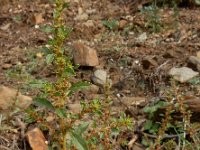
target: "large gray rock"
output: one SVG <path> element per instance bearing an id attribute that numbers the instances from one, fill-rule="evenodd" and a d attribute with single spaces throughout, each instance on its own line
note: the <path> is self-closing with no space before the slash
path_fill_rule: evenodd
<path id="1" fill-rule="evenodd" d="M 194 71 L 191 69 L 187 67 L 184 67 L 178 68 L 175 67 L 171 69 L 170 70 L 168 74 L 172 76 L 173 76 L 174 79 L 181 82 L 182 83 L 186 82 L 194 77 L 197 77 L 195 76 L 199 75 L 199 73 Z"/>

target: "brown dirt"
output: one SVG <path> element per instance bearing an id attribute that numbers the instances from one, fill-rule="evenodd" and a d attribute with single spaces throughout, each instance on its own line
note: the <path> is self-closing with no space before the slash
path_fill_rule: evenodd
<path id="1" fill-rule="evenodd" d="M 126 97 L 145 97 L 147 100 L 146 105 L 153 97 L 160 96 L 165 88 L 170 85 L 169 78 L 167 75 L 168 70 L 174 66 L 187 66 L 187 60 L 189 56 L 194 55 L 200 50 L 200 9 L 195 7 L 191 8 L 178 8 L 179 15 L 177 22 L 173 16 L 173 12 L 171 8 L 160 9 L 162 23 L 164 27 L 162 31 L 158 33 L 151 33 L 150 29 L 145 28 L 146 17 L 138 11 L 133 11 L 134 4 L 130 6 L 130 2 L 110 0 L 102 2 L 98 0 L 89 0 L 80 2 L 72 1 L 69 9 L 65 11 L 64 15 L 66 23 L 69 27 L 73 27 L 73 31 L 66 43 L 71 51 L 73 41 L 81 40 L 86 44 L 94 48 L 98 51 L 101 64 L 109 73 L 110 77 L 113 81 L 112 93 L 113 99 L 117 101 L 116 94 L 120 94 Z M 19 76 L 9 77 L 12 72 L 19 73 L 23 75 L 27 74 L 35 78 L 40 79 L 41 77 L 49 79 L 53 79 L 53 69 L 50 70 L 45 68 L 43 60 L 35 55 L 40 52 L 39 48 L 46 43 L 49 38 L 48 35 L 37 29 L 35 23 L 39 22 L 39 25 L 47 24 L 51 23 L 52 14 L 54 6 L 47 0 L 37 0 L 33 1 L 23 0 L 14 1 L 4 0 L 0 0 L 0 59 L 0 84 L 17 88 L 19 87 L 30 95 L 34 96 L 37 92 L 23 86 L 27 80 L 23 80 Z M 102 25 L 101 21 L 106 19 L 127 20 L 127 25 L 121 28 L 117 28 L 112 31 Z M 77 78 L 89 80 L 92 70 L 79 69 L 77 73 Z M 199 96 L 199 91 L 194 89 L 187 84 L 181 85 L 183 92 L 192 93 L 193 96 Z M 75 20 L 78 14 L 78 9 L 82 9 L 85 12 L 90 13 L 88 19 L 84 20 Z M 9 133 L 5 139 L 1 141 L 1 132 L 0 134 L 0 144 L 11 148 L 12 144 L 9 145 L 9 141 L 13 141 Z M 146 41 L 139 43 L 136 38 L 146 31 L 148 37 Z M 91 26 L 87 27 L 87 20 L 94 22 Z M 37 19 L 38 14 L 42 15 L 44 20 Z M 21 147 L 22 143 L 15 144 L 14 148 Z M 15 140 L 18 141 L 20 137 L 18 132 Z M 137 113 L 135 115 L 143 116 L 143 114 Z M 29 67 L 34 66 L 32 70 Z M 25 69 L 18 70 L 21 67 Z M 175 28 L 176 23 L 179 25 Z M 5 66 L 10 63 L 9 67 Z"/>

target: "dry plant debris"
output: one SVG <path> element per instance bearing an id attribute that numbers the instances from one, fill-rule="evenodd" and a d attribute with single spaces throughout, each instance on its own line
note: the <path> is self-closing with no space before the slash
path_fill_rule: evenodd
<path id="1" fill-rule="evenodd" d="M 102 100 L 103 94 L 102 83 L 108 79 L 112 82 L 112 86 L 110 96 L 114 100 L 112 108 L 114 111 L 113 115 L 123 111 L 131 117 L 135 124 L 135 132 L 129 133 L 125 133 L 115 139 L 116 145 L 113 149 L 137 149 L 141 150 L 152 146 L 152 141 L 159 138 L 165 142 L 160 149 L 181 149 L 185 150 L 191 148 L 198 148 L 190 145 L 199 145 L 199 119 L 200 107 L 199 103 L 200 91 L 200 79 L 199 75 L 200 69 L 200 22 L 198 1 L 189 1 L 186 6 L 180 1 L 175 5 L 171 3 L 165 7 L 156 7 L 152 6 L 152 0 L 146 0 L 142 2 L 129 0 L 111 1 L 88 0 L 83 1 L 79 0 L 69 0 L 70 6 L 64 13 L 64 21 L 68 26 L 74 29 L 66 43 L 68 51 L 66 55 L 74 55 L 73 59 L 75 64 L 80 64 L 74 81 L 86 80 L 95 83 L 90 88 L 82 91 L 77 91 L 70 100 L 69 111 L 74 112 L 80 112 L 80 107 L 79 102 L 82 100 L 89 101 L 97 97 Z M 51 24 L 53 10 L 56 6 L 47 0 L 26 1 L 22 0 L 0 0 L 0 83 L 4 89 L 0 91 L 0 105 L 1 111 L 6 110 L 6 114 L 0 113 L 0 149 L 19 150 L 27 149 L 30 145 L 35 150 L 40 148 L 33 146 L 30 137 L 28 145 L 22 131 L 28 131 L 28 126 L 37 126 L 41 118 L 34 122 L 24 117 L 24 108 L 29 106 L 33 97 L 38 95 L 39 83 L 43 83 L 43 79 L 51 81 L 55 81 L 55 68 L 46 65 L 43 60 L 46 54 L 45 50 L 40 48 L 52 37 L 47 33 L 50 31 L 41 32 L 43 26 Z M 191 71 L 187 69 L 179 74 L 175 73 L 177 77 L 185 76 L 190 71 L 195 72 L 195 75 L 186 79 L 177 79 L 181 82 L 176 82 L 176 88 L 172 87 L 168 73 L 173 68 L 187 68 Z M 156 122 L 162 123 L 163 116 L 169 115 L 175 119 L 167 125 L 166 133 L 159 137 Z M 44 136 L 48 136 L 44 131 L 44 135 L 38 131 L 42 141 L 44 149 L 47 146 L 45 142 Z M 11 108 L 15 103 L 14 98 L 19 99 L 20 103 L 15 105 L 23 109 L 21 110 Z M 21 119 L 22 124 L 25 124 L 24 129 L 16 122 L 16 116 Z M 47 119 L 49 122 L 53 122 L 55 118 L 50 113 Z M 173 111 L 168 114 L 164 112 L 171 110 L 170 106 L 165 103 L 173 104 Z M 103 70 L 102 76 L 97 70 Z M 24 104 L 24 100 L 28 100 L 28 104 Z M 173 130 L 181 130 L 180 134 Z M 185 137 L 186 141 L 179 137 Z M 100 81 L 94 80 L 101 78 Z M 182 127 L 180 122 L 185 125 Z"/>

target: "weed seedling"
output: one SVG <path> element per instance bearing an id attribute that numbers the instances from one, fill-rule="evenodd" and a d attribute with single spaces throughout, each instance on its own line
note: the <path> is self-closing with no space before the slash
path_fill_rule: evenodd
<path id="1" fill-rule="evenodd" d="M 118 21 L 114 19 L 112 20 L 104 20 L 103 19 L 102 24 L 110 30 L 113 30 L 117 28 L 119 23 L 118 22 Z"/>
<path id="2" fill-rule="evenodd" d="M 132 127 L 132 120 L 123 113 L 122 113 L 119 118 L 112 117 L 110 108 L 113 101 L 109 98 L 109 94 L 110 85 L 108 84 L 104 85 L 105 97 L 103 100 L 95 99 L 87 103 L 86 101 L 81 102 L 82 110 L 78 113 L 73 113 L 68 110 L 69 99 L 72 94 L 76 91 L 89 86 L 89 82 L 82 82 L 72 83 L 70 79 L 76 75 L 74 68 L 71 62 L 70 57 L 64 54 L 65 48 L 64 41 L 68 36 L 71 30 L 64 25 L 63 16 L 63 11 L 69 4 L 64 2 L 64 0 L 55 0 L 55 9 L 53 15 L 53 25 L 46 27 L 47 29 L 43 31 L 47 31 L 52 34 L 52 39 L 48 43 L 49 46 L 45 48 L 48 52 L 46 56 L 46 63 L 53 66 L 55 70 L 56 79 L 51 82 L 43 82 L 40 87 L 42 87 L 41 94 L 34 99 L 34 104 L 44 108 L 37 111 L 29 108 L 28 113 L 27 120 L 33 122 L 38 122 L 41 129 L 48 131 L 49 135 L 49 149 L 55 149 L 55 148 L 64 150 L 69 149 L 88 150 L 97 149 L 101 149 L 108 150 L 112 149 L 112 135 L 117 132 L 118 134 L 123 131 L 131 127 Z M 85 116 L 90 116 L 88 118 Z"/>
<path id="3" fill-rule="evenodd" d="M 186 104 L 184 102 L 184 94 L 180 92 L 178 87 L 175 82 L 176 81 L 172 81 L 172 87 L 167 91 L 166 92 L 164 97 L 165 101 L 161 100 L 154 104 L 150 106 L 146 106 L 144 110 L 148 115 L 148 119 L 144 125 L 144 129 L 149 133 L 154 136 L 155 140 L 151 140 L 152 144 L 151 143 L 150 149 L 154 149 L 158 150 L 162 147 L 164 147 L 168 149 L 173 149 L 173 148 L 178 146 L 179 145 L 183 150 L 194 143 L 197 145 L 199 144 L 198 140 L 195 138 L 200 139 L 199 138 L 196 133 L 196 127 L 191 127 L 195 125 L 191 123 L 191 112 L 188 108 Z M 179 115 L 179 119 L 175 117 L 178 113 Z M 179 143 L 178 142 L 173 140 L 174 139 L 178 139 Z M 188 136 L 190 137 L 190 141 L 188 141 Z"/>
<path id="4" fill-rule="evenodd" d="M 152 31 L 152 32 L 156 33 L 161 31 L 162 27 L 161 19 L 160 18 L 159 13 L 159 9 L 156 4 L 156 2 L 150 6 L 146 7 L 141 10 L 142 14 L 146 15 L 147 16 L 147 20 L 145 26 L 147 29 L 151 29 Z"/>

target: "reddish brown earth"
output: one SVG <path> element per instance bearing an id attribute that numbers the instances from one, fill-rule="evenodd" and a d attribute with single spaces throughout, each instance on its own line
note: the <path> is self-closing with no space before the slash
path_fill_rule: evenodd
<path id="1" fill-rule="evenodd" d="M 179 15 L 174 18 L 172 8 L 160 9 L 161 22 L 163 26 L 162 30 L 157 33 L 152 33 L 150 29 L 144 28 L 147 21 L 147 16 L 134 9 L 143 5 L 130 4 L 131 2 L 112 0 L 107 1 L 91 0 L 83 1 L 75 0 L 70 3 L 69 9 L 65 10 L 64 15 L 66 25 L 73 28 L 73 31 L 65 42 L 69 50 L 68 54 L 70 55 L 73 49 L 73 42 L 81 40 L 84 44 L 97 50 L 100 63 L 100 68 L 104 68 L 108 73 L 113 83 L 112 92 L 112 96 L 115 103 L 115 111 L 126 110 L 134 119 L 143 120 L 144 116 L 141 108 L 148 104 L 152 98 L 159 97 L 170 86 L 169 77 L 167 74 L 170 68 L 175 67 L 187 66 L 188 57 L 196 54 L 200 49 L 200 9 L 197 7 L 178 8 Z M 40 47 L 46 44 L 49 38 L 49 35 L 39 30 L 37 26 L 41 26 L 52 22 L 52 14 L 54 6 L 47 0 L 37 0 L 33 1 L 23 0 L 0 0 L 0 84 L 18 89 L 26 94 L 34 97 L 38 91 L 31 88 L 27 83 L 32 79 L 43 79 L 54 80 L 53 68 L 45 66 L 44 57 L 40 51 Z M 14 132 L 0 134 L 0 144 L 13 150 L 21 149 L 25 138 L 21 140 L 22 131 L 13 127 Z M 195 97 L 200 97 L 200 88 L 185 83 L 180 85 L 180 91 Z M 77 70 L 77 77 L 75 80 L 90 80 L 90 76 L 96 68 L 81 68 Z M 119 20 L 119 25 L 110 30 L 103 25 L 102 20 Z M 77 93 L 74 99 L 78 100 L 83 98 L 88 99 L 93 98 L 98 94 L 95 92 L 90 94 L 82 92 Z M 147 40 L 140 42 L 138 41 L 138 37 L 145 31 L 147 35 Z M 116 94 L 123 95 L 123 98 L 117 98 Z M 200 111 L 200 107 L 194 108 Z M 139 102 L 136 106 L 132 104 Z M 140 107 L 134 107 L 139 105 Z"/>

